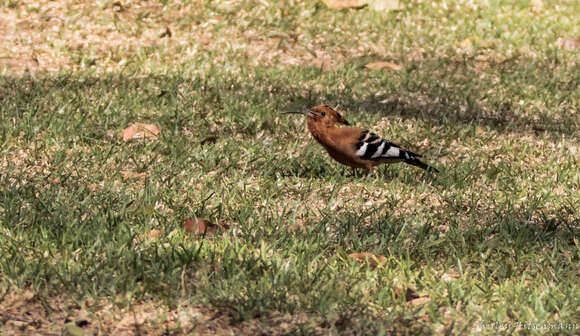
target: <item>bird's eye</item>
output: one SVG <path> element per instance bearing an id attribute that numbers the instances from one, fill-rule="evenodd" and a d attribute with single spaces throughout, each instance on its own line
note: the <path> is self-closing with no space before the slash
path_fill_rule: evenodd
<path id="1" fill-rule="evenodd" d="M 321 116 L 325 117 L 324 116 L 327 114 L 325 112 L 321 112 Z"/>

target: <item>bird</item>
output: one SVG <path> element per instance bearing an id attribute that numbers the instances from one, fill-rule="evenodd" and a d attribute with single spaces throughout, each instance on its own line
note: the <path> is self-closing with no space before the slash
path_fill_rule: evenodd
<path id="1" fill-rule="evenodd" d="M 316 141 L 326 150 L 330 157 L 342 164 L 353 168 L 353 173 L 357 167 L 367 169 L 367 179 L 374 174 L 374 167 L 381 164 L 403 162 L 431 172 L 439 173 L 437 169 L 419 160 L 421 155 L 402 148 L 398 145 L 384 139 L 367 129 L 352 127 L 336 127 L 337 124 L 350 126 L 341 113 L 328 105 L 319 105 L 311 108 L 304 108 L 283 112 L 289 114 L 301 114 L 307 116 L 307 128 Z"/>

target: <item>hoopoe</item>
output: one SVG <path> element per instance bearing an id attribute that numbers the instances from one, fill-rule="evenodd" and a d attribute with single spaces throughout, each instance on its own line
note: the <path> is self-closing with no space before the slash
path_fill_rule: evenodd
<path id="1" fill-rule="evenodd" d="M 361 128 L 348 127 L 344 128 L 337 128 L 335 124 L 350 125 L 339 112 L 327 105 L 320 105 L 312 108 L 298 111 L 289 111 L 284 113 L 302 114 L 307 116 L 307 125 L 308 129 L 317 142 L 322 145 L 332 158 L 342 164 L 355 168 L 365 168 L 368 172 L 367 178 L 374 173 L 374 167 L 381 164 L 402 162 L 419 167 L 427 171 L 438 172 L 436 168 L 429 166 L 418 159 L 421 155 L 408 151 L 393 143 L 381 138 L 371 131 Z"/>

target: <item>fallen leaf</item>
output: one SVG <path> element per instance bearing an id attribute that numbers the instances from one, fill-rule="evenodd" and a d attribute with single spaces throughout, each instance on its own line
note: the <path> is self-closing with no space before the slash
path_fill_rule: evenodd
<path id="1" fill-rule="evenodd" d="M 366 64 L 365 67 L 369 69 L 376 70 L 385 69 L 389 69 L 397 71 L 403 70 L 405 68 L 402 66 L 391 62 L 385 61 L 380 61 L 382 62 L 377 62 Z"/>
<path id="2" fill-rule="evenodd" d="M 414 299 L 413 299 L 409 301 L 408 300 L 408 304 L 410 304 L 414 306 L 422 305 L 427 303 L 431 300 L 430 297 L 419 297 Z"/>
<path id="3" fill-rule="evenodd" d="M 405 298 L 407 302 L 411 301 L 415 299 L 420 298 L 419 294 L 412 288 L 410 287 L 408 287 L 405 294 Z"/>
<path id="4" fill-rule="evenodd" d="M 112 5 L 113 10 L 116 12 L 122 12 L 126 9 L 120 1 L 115 1 Z"/>
<path id="5" fill-rule="evenodd" d="M 307 231 L 303 224 L 301 223 L 297 223 L 289 225 L 286 229 L 289 232 L 300 231 L 303 233 L 307 233 Z"/>
<path id="6" fill-rule="evenodd" d="M 149 231 L 147 235 L 148 239 L 152 240 L 160 238 L 162 234 L 162 231 L 157 229 L 153 229 Z"/>
<path id="7" fill-rule="evenodd" d="M 217 141 L 217 137 L 215 136 L 209 136 L 205 138 L 200 142 L 201 145 L 210 144 L 215 144 Z"/>
<path id="8" fill-rule="evenodd" d="M 192 232 L 197 235 L 209 234 L 213 233 L 217 230 L 228 230 L 229 226 L 225 223 L 221 223 L 218 225 L 212 223 L 204 219 L 200 218 L 188 218 L 184 220 L 184 230 L 188 233 Z"/>
<path id="9" fill-rule="evenodd" d="M 460 274 L 458 272 L 454 271 L 450 271 L 450 272 L 443 274 L 441 278 L 443 281 L 448 282 L 459 278 L 460 276 Z"/>
<path id="10" fill-rule="evenodd" d="M 170 38 L 172 36 L 172 32 L 169 27 L 167 27 L 159 33 L 159 38 L 166 38 L 164 37 Z"/>
<path id="11" fill-rule="evenodd" d="M 326 70 L 330 68 L 332 64 L 332 58 L 329 54 L 325 53 L 318 53 L 312 63 L 312 65 L 322 70 Z"/>
<path id="12" fill-rule="evenodd" d="M 557 42 L 557 46 L 562 49 L 567 49 L 569 50 L 576 49 L 580 48 L 580 38 L 558 38 Z"/>
<path id="13" fill-rule="evenodd" d="M 121 174 L 123 178 L 124 179 L 126 180 L 131 179 L 143 179 L 148 175 L 144 172 L 138 173 L 130 171 L 122 171 Z"/>
<path id="14" fill-rule="evenodd" d="M 355 253 L 349 254 L 349 257 L 353 259 L 357 260 L 361 262 L 368 262 L 371 268 L 375 269 L 375 268 L 381 264 L 385 263 L 387 259 L 385 256 L 379 255 L 375 255 L 371 253 L 366 252 L 362 252 L 360 253 Z"/>
<path id="15" fill-rule="evenodd" d="M 362 8 L 366 6 L 367 6 L 367 1 L 361 0 L 321 0 L 331 9 L 340 10 L 349 8 L 358 9 Z"/>
<path id="16" fill-rule="evenodd" d="M 398 287 L 394 289 L 394 294 L 396 298 L 397 298 L 401 297 L 404 292 L 406 302 L 407 302 L 411 301 L 420 297 L 418 293 L 412 288 L 408 286 L 404 291 L 402 287 Z"/>
<path id="17" fill-rule="evenodd" d="M 155 125 L 151 124 L 139 123 L 135 123 L 124 129 L 121 133 L 123 140 L 127 141 L 132 139 L 145 138 L 156 138 L 159 133 L 159 128 Z"/>

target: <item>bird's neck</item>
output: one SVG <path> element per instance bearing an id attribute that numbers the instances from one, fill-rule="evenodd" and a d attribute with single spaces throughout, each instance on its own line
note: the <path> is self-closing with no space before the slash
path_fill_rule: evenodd
<path id="1" fill-rule="evenodd" d="M 333 142 L 329 134 L 332 130 L 336 128 L 334 125 L 329 125 L 315 122 L 311 120 L 308 120 L 307 125 L 308 128 L 313 137 L 321 144 L 326 147 L 331 146 Z"/>

